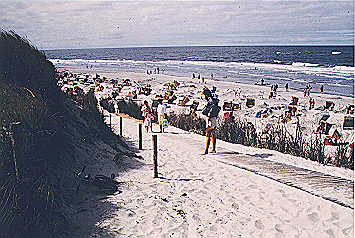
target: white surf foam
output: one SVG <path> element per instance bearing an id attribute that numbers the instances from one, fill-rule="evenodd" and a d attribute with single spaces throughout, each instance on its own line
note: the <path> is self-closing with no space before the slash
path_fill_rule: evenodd
<path id="1" fill-rule="evenodd" d="M 312 74 L 316 76 L 330 78 L 342 78 L 348 80 L 354 80 L 354 76 L 355 68 L 347 66 L 322 67 L 317 64 L 314 64 L 302 62 L 295 62 L 291 65 L 264 63 L 236 62 L 225 62 L 203 61 L 193 61 L 189 60 L 183 61 L 175 60 L 153 61 L 139 61 L 126 59 L 108 60 L 93 60 L 75 59 L 69 60 L 51 59 L 52 63 L 56 65 L 100 65 L 98 66 L 106 65 L 119 66 L 128 64 L 126 66 L 132 65 L 144 68 L 152 66 L 158 66 L 181 67 L 188 66 L 195 67 L 204 67 L 210 67 L 211 69 L 218 68 L 219 71 L 224 69 L 228 72 L 233 73 L 244 74 L 239 70 L 243 70 L 245 75 L 246 74 L 253 76 L 262 76 L 263 72 L 259 71 L 271 71 L 270 73 L 278 71 L 288 73 L 294 73 L 292 72 L 307 74 Z M 259 74 L 255 73 L 245 73 L 245 70 L 260 70 L 254 72 L 260 72 Z M 196 68 L 196 70 L 202 70 L 197 68 Z"/>

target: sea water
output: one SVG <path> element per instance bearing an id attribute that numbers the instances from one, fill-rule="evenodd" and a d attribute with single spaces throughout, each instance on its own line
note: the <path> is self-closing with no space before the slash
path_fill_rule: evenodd
<path id="1" fill-rule="evenodd" d="M 312 87 L 312 91 L 319 92 L 319 88 L 323 85 L 325 93 L 354 97 L 354 46 L 254 46 L 242 47 L 238 46 L 206 47 L 200 47 L 157 47 L 78 49 L 45 50 L 45 55 L 58 67 L 89 68 L 114 72 L 122 71 L 139 72 L 153 71 L 159 67 L 159 73 L 177 76 L 184 76 L 191 77 L 193 73 L 207 79 L 212 77 L 216 80 L 220 80 L 254 84 L 263 81 L 269 85 L 277 84 L 283 88 L 287 82 L 290 88 L 301 90 L 309 83 Z"/>

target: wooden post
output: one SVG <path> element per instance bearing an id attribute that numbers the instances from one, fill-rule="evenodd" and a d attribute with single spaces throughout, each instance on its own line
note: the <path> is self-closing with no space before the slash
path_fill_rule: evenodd
<path id="1" fill-rule="evenodd" d="M 123 130 L 122 126 L 123 122 L 122 123 L 123 120 L 121 116 L 120 118 L 120 136 L 124 135 L 123 134 Z"/>
<path id="2" fill-rule="evenodd" d="M 158 178 L 158 168 L 157 153 L 158 153 L 157 148 L 157 135 L 152 135 L 153 147 L 153 158 L 154 174 L 154 178 Z"/>
<path id="3" fill-rule="evenodd" d="M 139 137 L 139 150 L 142 150 L 142 125 L 143 124 L 139 123 L 138 131 Z"/>
<path id="4" fill-rule="evenodd" d="M 17 182 L 20 182 L 19 173 L 18 163 L 17 159 L 16 150 L 15 148 L 17 147 L 16 145 L 15 138 L 18 133 L 21 130 L 19 129 L 21 125 L 20 122 L 16 122 L 18 123 L 12 123 L 10 126 L 10 136 L 12 147 L 12 152 L 14 165 Z M 21 144 L 17 142 L 19 141 L 16 142 L 19 144 Z"/>
<path id="5" fill-rule="evenodd" d="M 109 114 L 110 116 L 110 129 L 112 129 L 111 118 L 111 113 Z"/>

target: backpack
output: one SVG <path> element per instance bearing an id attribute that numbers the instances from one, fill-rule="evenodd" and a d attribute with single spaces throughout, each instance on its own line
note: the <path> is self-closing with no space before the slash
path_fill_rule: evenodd
<path id="1" fill-rule="evenodd" d="M 208 116 L 209 112 L 210 112 L 211 106 L 212 105 L 208 104 L 203 108 L 202 113 L 203 115 Z"/>
<path id="2" fill-rule="evenodd" d="M 214 104 L 213 105 L 209 111 L 209 115 L 207 116 L 212 117 L 218 117 L 218 115 L 221 109 L 221 107 L 217 106 L 219 105 Z"/>

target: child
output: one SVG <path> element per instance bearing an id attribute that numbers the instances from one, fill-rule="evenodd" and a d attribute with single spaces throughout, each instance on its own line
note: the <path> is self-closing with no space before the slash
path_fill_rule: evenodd
<path id="1" fill-rule="evenodd" d="M 149 131 L 149 127 L 151 132 L 152 130 L 152 112 L 150 107 L 147 101 L 145 99 L 144 104 L 141 110 L 143 114 L 144 120 L 144 125 L 148 134 Z"/>

